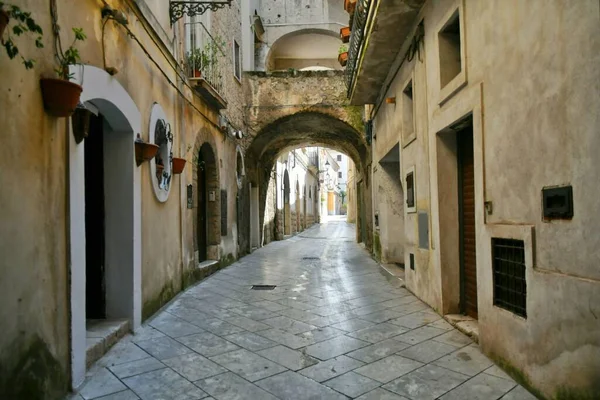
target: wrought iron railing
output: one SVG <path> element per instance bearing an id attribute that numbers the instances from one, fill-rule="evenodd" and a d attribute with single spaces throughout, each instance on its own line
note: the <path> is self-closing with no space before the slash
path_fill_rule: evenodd
<path id="1" fill-rule="evenodd" d="M 185 68 L 189 78 L 201 78 L 208 82 L 220 95 L 224 94 L 225 57 L 224 44 L 222 40 L 217 36 L 212 35 L 202 22 L 195 22 L 192 17 L 191 22 L 185 23 L 186 50 L 185 64 Z"/>
<path id="2" fill-rule="evenodd" d="M 365 28 L 370 8 L 377 0 L 358 0 L 356 6 L 352 23 L 352 28 L 348 51 L 348 58 L 345 72 L 346 84 L 348 91 L 348 97 L 350 97 L 357 71 L 358 63 L 363 46 L 363 42 L 365 33 Z"/>

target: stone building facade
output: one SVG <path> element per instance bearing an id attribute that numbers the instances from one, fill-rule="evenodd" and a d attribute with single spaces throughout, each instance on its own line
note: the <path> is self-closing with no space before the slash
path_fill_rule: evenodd
<path id="1" fill-rule="evenodd" d="M 374 255 L 382 260 L 404 263 L 407 287 L 441 314 L 469 321 L 465 325 L 478 326 L 479 346 L 513 376 L 542 398 L 595 398 L 600 396 L 600 308 L 600 294 L 597 244 L 598 208 L 596 189 L 588 185 L 598 177 L 598 131 L 600 39 L 599 3 L 595 1 L 566 2 L 550 1 L 505 2 L 468 0 L 381 2 L 357 1 L 346 75 L 351 105 L 371 104 L 373 166 L 372 173 Z"/>

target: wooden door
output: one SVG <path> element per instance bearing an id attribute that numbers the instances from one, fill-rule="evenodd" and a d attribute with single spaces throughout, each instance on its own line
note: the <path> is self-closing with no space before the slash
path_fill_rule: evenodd
<path id="1" fill-rule="evenodd" d="M 457 138 L 459 178 L 459 208 L 460 238 L 461 278 L 461 300 L 463 313 L 477 319 L 477 280 L 475 214 L 474 166 L 473 143 L 472 127 L 468 127 L 458 133 Z"/>
<path id="2" fill-rule="evenodd" d="M 202 150 L 199 153 L 199 161 L 197 183 L 198 181 L 198 204 L 197 227 L 197 236 L 199 256 L 199 261 L 201 262 L 207 260 L 207 239 L 208 233 L 207 218 L 208 214 L 207 209 L 208 205 L 207 198 L 206 167 L 202 155 Z"/>

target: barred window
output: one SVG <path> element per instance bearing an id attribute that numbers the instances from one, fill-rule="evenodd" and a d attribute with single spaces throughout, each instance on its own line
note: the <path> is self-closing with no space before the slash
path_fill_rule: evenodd
<path id="1" fill-rule="evenodd" d="M 493 278 L 494 289 L 493 296 L 493 304 L 523 317 L 527 317 L 526 310 L 526 282 L 525 271 L 526 273 L 524 242 L 521 240 L 497 238 L 492 238 L 492 256 Z"/>

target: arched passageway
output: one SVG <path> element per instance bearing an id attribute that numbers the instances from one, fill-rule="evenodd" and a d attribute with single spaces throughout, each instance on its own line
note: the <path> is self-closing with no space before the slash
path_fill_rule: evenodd
<path id="1" fill-rule="evenodd" d="M 370 168 L 370 150 L 363 133 L 353 127 L 349 122 L 351 116 L 343 109 L 334 109 L 327 113 L 308 111 L 299 112 L 276 119 L 267 124 L 260 129 L 250 145 L 246 155 L 247 172 L 254 182 L 258 182 L 259 192 L 259 206 L 260 226 L 270 225 L 276 219 L 283 218 L 284 234 L 289 235 L 295 230 L 301 230 L 305 226 L 302 214 L 302 204 L 307 199 L 302 199 L 303 190 L 297 181 L 294 188 L 295 194 L 292 205 L 289 199 L 290 184 L 287 169 L 283 174 L 283 207 L 282 214 L 279 218 L 275 212 L 265 213 L 268 189 L 272 180 L 276 179 L 271 172 L 278 157 L 282 154 L 298 147 L 326 147 L 345 153 L 355 163 L 357 176 L 356 182 L 364 196 L 358 199 L 357 206 L 363 211 L 356 214 L 364 217 L 357 219 L 357 239 L 364 242 L 370 249 L 371 243 L 370 235 L 358 235 L 360 231 L 371 232 L 371 202 L 368 172 Z"/>

